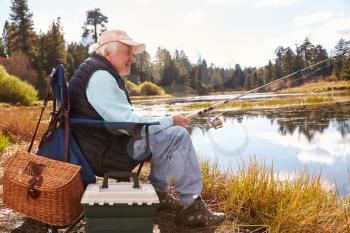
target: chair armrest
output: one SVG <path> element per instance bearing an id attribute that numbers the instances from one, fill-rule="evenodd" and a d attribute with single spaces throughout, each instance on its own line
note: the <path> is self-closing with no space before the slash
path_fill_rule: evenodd
<path id="1" fill-rule="evenodd" d="M 141 138 L 141 131 L 143 127 L 145 127 L 146 139 L 145 150 L 141 157 L 146 158 L 144 157 L 151 158 L 152 154 L 150 149 L 149 136 L 149 126 L 155 125 L 159 125 L 161 123 L 157 121 L 141 122 L 111 122 L 100 120 L 96 120 L 80 118 L 70 117 L 70 124 L 75 125 L 73 124 L 105 129 L 109 131 L 114 134 L 119 135 L 125 134 L 125 130 L 131 138 L 132 142 L 130 145 L 133 146 L 135 141 Z M 142 163 L 143 161 L 134 160 L 134 164 Z M 124 132 L 120 132 L 119 130 L 124 130 Z"/>
<path id="2" fill-rule="evenodd" d="M 70 123 L 72 124 L 76 124 L 89 126 L 96 127 L 104 127 L 107 125 L 113 128 L 118 129 L 122 129 L 129 126 L 136 125 L 143 125 L 141 126 L 150 125 L 158 125 L 161 123 L 157 121 L 141 122 L 113 122 L 101 120 L 96 120 L 81 118 L 75 118 L 71 117 L 70 119 Z"/>
<path id="3" fill-rule="evenodd" d="M 147 128 L 152 125 L 158 125 L 161 123 L 157 121 L 141 122 L 113 122 L 101 120 L 95 120 L 91 119 L 79 118 L 71 117 L 70 120 L 70 124 L 75 125 L 79 125 L 93 127 L 105 129 L 114 134 L 119 135 L 125 134 L 126 132 L 131 136 L 136 136 L 141 130 L 143 126 L 146 126 Z"/>

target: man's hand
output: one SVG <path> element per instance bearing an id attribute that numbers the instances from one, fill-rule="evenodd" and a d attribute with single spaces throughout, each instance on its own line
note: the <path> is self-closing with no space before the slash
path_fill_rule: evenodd
<path id="1" fill-rule="evenodd" d="M 173 120 L 173 125 L 183 126 L 183 127 L 187 126 L 191 124 L 191 119 L 185 117 L 181 115 L 174 115 L 172 116 Z"/>

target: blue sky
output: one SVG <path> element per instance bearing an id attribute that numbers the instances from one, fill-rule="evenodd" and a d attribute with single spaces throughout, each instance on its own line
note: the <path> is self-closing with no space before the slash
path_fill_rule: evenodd
<path id="1" fill-rule="evenodd" d="M 192 62 L 196 62 L 200 56 L 205 58 L 209 64 L 213 63 L 218 66 L 231 67 L 237 62 L 243 66 L 263 66 L 271 59 L 275 59 L 274 52 L 277 46 L 289 46 L 294 49 L 296 43 L 300 44 L 308 36 L 313 44 L 322 44 L 329 52 L 340 38 L 350 40 L 350 0 L 191 0 L 173 0 L 130 0 L 126 1 L 112 0 L 62 0 L 58 1 L 28 0 L 30 10 L 33 14 L 35 30 L 46 32 L 50 23 L 58 17 L 60 17 L 67 42 L 80 40 L 82 32 L 81 28 L 85 19 L 87 10 L 98 8 L 109 18 L 108 29 L 121 29 L 127 31 L 131 37 L 146 44 L 146 48 L 153 58 L 158 46 L 166 48 L 172 53 L 177 49 L 184 50 Z M 4 22 L 9 16 L 11 0 L 0 0 L 0 27 L 2 31 Z"/>

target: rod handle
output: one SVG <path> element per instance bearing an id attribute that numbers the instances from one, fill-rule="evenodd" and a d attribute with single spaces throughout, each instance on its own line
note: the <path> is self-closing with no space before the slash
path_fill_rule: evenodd
<path id="1" fill-rule="evenodd" d="M 191 119 L 198 116 L 198 112 L 194 112 L 185 116 L 186 118 Z"/>

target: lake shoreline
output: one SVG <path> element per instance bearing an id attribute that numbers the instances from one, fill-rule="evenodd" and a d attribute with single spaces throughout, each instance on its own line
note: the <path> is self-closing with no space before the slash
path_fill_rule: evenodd
<path id="1" fill-rule="evenodd" d="M 224 112 L 236 111 L 251 110 L 256 110 L 273 109 L 295 107 L 303 107 L 323 105 L 329 105 L 345 103 L 350 101 L 350 95 L 340 96 L 335 95 L 331 96 L 327 94 L 307 94 L 309 95 L 304 95 L 289 97 L 276 97 L 264 99 L 254 100 L 239 100 L 229 103 L 223 105 L 211 111 L 212 113 L 217 112 L 219 113 Z M 197 102 L 190 104 L 185 104 L 180 107 L 171 107 L 167 110 L 170 112 L 178 112 L 182 114 L 188 114 L 208 107 L 217 102 L 213 101 L 208 102 Z"/>

